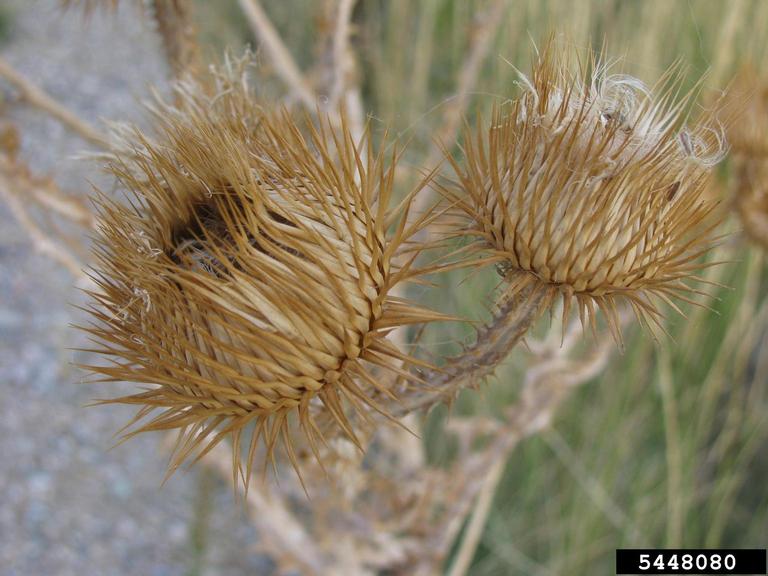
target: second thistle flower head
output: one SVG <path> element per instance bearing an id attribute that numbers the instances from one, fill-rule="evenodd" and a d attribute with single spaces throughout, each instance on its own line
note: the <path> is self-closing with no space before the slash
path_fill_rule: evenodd
<path id="1" fill-rule="evenodd" d="M 97 238 L 92 335 L 111 364 L 90 367 L 107 380 L 141 383 L 144 389 L 114 401 L 139 406 L 136 431 L 177 430 L 180 434 L 172 467 L 231 435 L 235 464 L 239 468 L 241 440 L 248 438 L 248 468 L 256 455 L 283 443 L 290 458 L 295 461 L 289 424 L 296 423 L 314 449 L 322 434 L 315 417 L 334 423 L 356 442 L 350 411 L 377 408 L 374 395 L 391 393 L 374 375 L 373 367 L 410 376 L 406 366 L 413 359 L 386 340 L 387 333 L 399 326 L 442 318 L 391 293 L 396 286 L 418 273 L 410 266 L 416 253 L 408 241 L 425 220 L 404 221 L 411 196 L 390 211 L 394 164 L 374 152 L 369 138 L 356 142 L 344 125 L 334 129 L 328 121 L 296 123 L 288 113 L 268 113 L 258 106 L 249 92 L 244 71 L 235 66 L 214 74 L 207 85 L 188 84 L 178 87 L 176 106 L 156 106 L 156 137 L 126 131 L 127 139 L 111 165 L 129 196 L 127 204 L 100 196 L 101 228 Z"/>
<path id="2" fill-rule="evenodd" d="M 732 147 L 732 168 L 733 194 L 732 201 L 746 233 L 751 240 L 764 249 L 768 249 L 768 136 L 768 82 L 751 66 L 745 66 L 737 74 L 729 101 L 737 119 L 729 126 L 728 137 Z"/>
<path id="3" fill-rule="evenodd" d="M 598 307 L 604 311 L 617 337 L 616 300 L 624 297 L 643 321 L 659 322 L 659 312 L 651 296 L 670 302 L 672 296 L 684 297 L 692 289 L 687 282 L 699 266 L 696 260 L 710 248 L 714 205 L 702 195 L 712 168 L 725 154 L 725 142 L 712 117 L 690 127 L 683 126 L 686 100 L 673 102 L 680 75 L 669 71 L 654 90 L 631 76 L 610 73 L 609 66 L 593 59 L 590 72 L 571 73 L 570 63 L 550 44 L 540 55 L 530 78 L 521 75 L 523 94 L 516 101 L 495 109 L 490 125 L 466 134 L 463 163 L 450 158 L 459 179 L 445 191 L 464 219 L 466 229 L 459 233 L 474 238 L 474 247 L 498 262 L 513 291 L 526 287 L 545 291 L 547 303 L 561 293 L 566 316 L 574 296 L 583 321 L 591 321 Z"/>

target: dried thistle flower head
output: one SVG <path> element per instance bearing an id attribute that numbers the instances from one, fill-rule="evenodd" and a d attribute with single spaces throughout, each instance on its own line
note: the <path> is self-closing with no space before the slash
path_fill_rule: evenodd
<path id="1" fill-rule="evenodd" d="M 728 112 L 736 119 L 729 123 L 727 134 L 733 157 L 739 160 L 745 158 L 755 158 L 768 159 L 768 98 L 768 83 L 751 64 L 745 64 L 737 73 L 734 79 L 726 101 Z"/>
<path id="2" fill-rule="evenodd" d="M 628 300 L 643 323 L 660 325 L 660 313 L 651 296 L 672 303 L 670 297 L 683 298 L 694 290 L 687 282 L 701 265 L 696 260 L 710 248 L 714 205 L 702 196 L 711 168 L 725 155 L 725 140 L 714 118 L 704 118 L 692 127 L 681 127 L 686 101 L 672 101 L 679 88 L 679 72 L 669 71 L 654 90 L 631 76 L 609 73 L 611 67 L 592 57 L 590 73 L 572 74 L 569 60 L 551 44 L 538 57 L 531 78 L 521 75 L 522 96 L 511 104 L 495 108 L 490 126 L 478 126 L 476 133 L 466 131 L 463 163 L 450 158 L 459 180 L 443 190 L 457 207 L 466 227 L 459 234 L 475 238 L 474 249 L 485 252 L 487 259 L 496 260 L 514 293 L 524 288 L 546 291 L 545 304 L 562 294 L 565 320 L 574 296 L 583 322 L 591 323 L 598 308 L 603 310 L 618 340 L 617 299 Z"/>
<path id="3" fill-rule="evenodd" d="M 751 240 L 764 249 L 768 249 L 768 184 L 768 166 L 764 164 L 745 163 L 737 166 L 735 206 L 744 230 Z"/>
<path id="4" fill-rule="evenodd" d="M 733 153 L 733 202 L 746 234 L 756 243 L 764 248 L 768 248 L 768 82 L 761 78 L 752 66 L 744 66 L 737 75 L 728 102 L 734 110 L 735 121 L 729 125 L 728 137 Z"/>
<path id="5" fill-rule="evenodd" d="M 279 442 L 296 465 L 289 427 L 295 421 L 316 453 L 321 434 L 314 415 L 324 414 L 357 443 L 350 410 L 362 413 L 377 408 L 373 395 L 392 393 L 376 376 L 382 369 L 409 378 L 408 363 L 417 362 L 385 339 L 395 327 L 444 318 L 391 293 L 396 286 L 420 273 L 411 265 L 417 252 L 409 240 L 431 216 L 426 214 L 407 226 L 405 220 L 412 195 L 389 211 L 395 165 L 373 151 L 369 136 L 355 143 L 342 120 L 342 128 L 331 128 L 327 120 L 297 124 L 287 112 L 269 114 L 255 103 L 239 67 L 231 67 L 212 82 L 219 90 L 204 90 L 194 83 L 179 87 L 180 107 L 155 107 L 156 139 L 135 132 L 110 166 L 130 196 L 127 204 L 99 196 L 101 227 L 96 243 L 95 289 L 90 332 L 111 364 L 88 367 L 107 381 L 129 381 L 149 385 L 139 392 L 109 401 L 140 406 L 129 435 L 152 430 L 178 430 L 179 439 L 170 469 L 191 456 L 198 458 L 228 434 L 233 439 L 234 471 L 240 469 L 241 438 L 249 436 L 246 480 L 257 452 L 264 448 L 268 459 Z"/>

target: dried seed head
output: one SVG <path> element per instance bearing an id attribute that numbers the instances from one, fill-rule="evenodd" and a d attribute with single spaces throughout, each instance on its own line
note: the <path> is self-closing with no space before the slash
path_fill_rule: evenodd
<path id="1" fill-rule="evenodd" d="M 766 135 L 768 128 L 768 83 L 752 65 L 744 65 L 735 76 L 726 103 L 730 115 L 735 117 L 734 121 L 729 123 L 727 134 L 733 157 L 738 160 L 749 158 L 768 160 L 768 139 Z"/>
<path id="2" fill-rule="evenodd" d="M 315 127 L 308 119 L 302 130 L 287 113 L 266 113 L 254 101 L 238 66 L 216 75 L 218 90 L 204 90 L 193 83 L 179 87 L 180 107 L 161 106 L 154 108 L 158 135 L 154 140 L 135 131 L 111 166 L 131 198 L 126 205 L 100 196 L 101 229 L 96 245 L 94 324 L 87 329 L 99 344 L 98 352 L 112 359 L 111 365 L 88 367 L 108 381 L 131 381 L 150 385 L 142 391 L 110 401 L 140 406 L 134 432 L 175 429 L 180 433 L 171 469 L 196 452 L 197 458 L 227 435 L 232 435 L 235 471 L 240 467 L 240 442 L 246 428 L 250 435 L 247 479 L 256 453 L 264 444 L 268 458 L 279 441 L 296 464 L 288 423 L 296 420 L 316 454 L 320 434 L 313 415 L 323 412 L 357 443 L 348 410 L 376 409 L 372 392 L 390 392 L 371 372 L 372 366 L 408 375 L 401 365 L 413 361 L 385 339 L 388 332 L 399 326 L 443 318 L 390 294 L 395 286 L 419 273 L 411 265 L 415 252 L 408 242 L 428 216 L 406 227 L 405 218 L 411 195 L 393 212 L 388 211 L 395 164 L 374 153 L 369 139 L 355 143 L 344 125 L 336 130 L 323 120 Z"/>
<path id="3" fill-rule="evenodd" d="M 768 136 L 768 82 L 762 80 L 752 66 L 745 66 L 737 75 L 728 101 L 736 119 L 729 127 L 728 138 L 733 150 L 733 200 L 736 211 L 748 236 L 756 243 L 764 248 L 768 249 Z"/>
<path id="4" fill-rule="evenodd" d="M 734 170 L 736 182 L 734 204 L 744 230 L 751 240 L 764 249 L 768 249 L 768 164 L 764 161 L 741 162 L 737 163 Z"/>
<path id="5" fill-rule="evenodd" d="M 700 266 L 695 260 L 710 248 L 714 204 L 702 196 L 711 169 L 725 154 L 725 140 L 713 119 L 705 119 L 691 127 L 680 127 L 686 101 L 672 102 L 679 85 L 679 73 L 670 70 L 654 91 L 630 76 L 610 73 L 609 66 L 593 59 L 590 74 L 571 75 L 569 62 L 550 45 L 540 55 L 530 79 L 521 75 L 524 94 L 507 107 L 495 109 L 490 127 L 481 126 L 465 136 L 463 164 L 451 159 L 459 179 L 444 190 L 469 226 L 460 234 L 477 238 L 476 248 L 497 261 L 515 291 L 532 283 L 549 294 L 548 302 L 559 292 L 563 297 L 565 318 L 572 298 L 576 297 L 582 320 L 590 323 L 597 307 L 604 310 L 617 338 L 616 299 L 626 298 L 643 322 L 659 324 L 659 312 L 649 295 L 668 301 L 670 296 L 682 297 L 693 289 L 685 283 Z"/>

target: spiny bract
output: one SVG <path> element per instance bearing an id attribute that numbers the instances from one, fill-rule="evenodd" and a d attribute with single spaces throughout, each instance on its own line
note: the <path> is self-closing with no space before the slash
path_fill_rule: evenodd
<path id="1" fill-rule="evenodd" d="M 287 112 L 268 113 L 254 102 L 241 67 L 232 66 L 216 73 L 209 88 L 190 82 L 177 87 L 177 106 L 155 105 L 156 138 L 123 128 L 124 141 L 110 166 L 129 196 L 127 204 L 99 195 L 101 229 L 96 240 L 92 324 L 87 329 L 112 364 L 88 366 L 106 381 L 129 381 L 147 384 L 142 391 L 109 401 L 140 406 L 129 436 L 142 431 L 175 429 L 180 434 L 170 470 L 192 455 L 198 458 L 228 434 L 233 438 L 234 472 L 250 478 L 251 465 L 261 447 L 270 459 L 277 443 L 282 441 L 293 464 L 297 464 L 288 423 L 296 421 L 316 455 L 321 432 L 315 417 L 334 422 L 357 443 L 349 409 L 362 413 L 377 406 L 372 397 L 391 392 L 376 376 L 380 368 L 411 379 L 408 363 L 417 362 L 385 339 L 388 332 L 400 326 L 443 318 L 391 294 L 395 286 L 421 273 L 411 265 L 418 251 L 410 239 L 431 217 L 428 213 L 405 225 L 412 194 L 389 212 L 395 161 L 374 153 L 369 135 L 355 143 L 345 123 L 334 129 L 327 120 L 295 122 Z M 246 473 L 240 467 L 241 438 L 250 434 Z"/>
<path id="2" fill-rule="evenodd" d="M 654 91 L 632 76 L 608 73 L 610 67 L 594 57 L 589 60 L 591 71 L 572 74 L 569 60 L 551 44 L 539 55 L 531 78 L 521 75 L 522 97 L 495 109 L 489 127 L 480 122 L 475 133 L 467 128 L 462 163 L 449 157 L 459 178 L 441 188 L 458 209 L 460 220 L 452 234 L 473 238 L 470 249 L 484 252 L 484 261 L 495 260 L 514 290 L 531 289 L 548 291 L 545 303 L 562 294 L 565 319 L 574 296 L 583 322 L 592 323 L 597 307 L 604 311 L 615 336 L 619 339 L 616 299 L 626 298 L 645 325 L 660 325 L 660 313 L 649 296 L 657 296 L 666 301 L 694 291 L 686 282 L 701 265 L 697 260 L 711 247 L 715 204 L 702 197 L 708 176 L 725 151 L 725 142 L 714 118 L 704 118 L 693 127 L 680 127 L 688 97 L 674 102 L 679 86 L 679 72 L 669 71 Z"/>

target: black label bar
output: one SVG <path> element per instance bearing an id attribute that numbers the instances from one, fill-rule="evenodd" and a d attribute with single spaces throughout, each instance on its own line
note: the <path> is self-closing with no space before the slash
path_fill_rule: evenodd
<path id="1" fill-rule="evenodd" d="M 690 549 L 618 549 L 616 553 L 616 575 L 630 574 L 635 575 L 643 574 L 720 575 L 756 575 L 765 576 L 768 571 L 766 564 L 766 549 L 719 550 L 715 549 L 702 550 Z"/>

